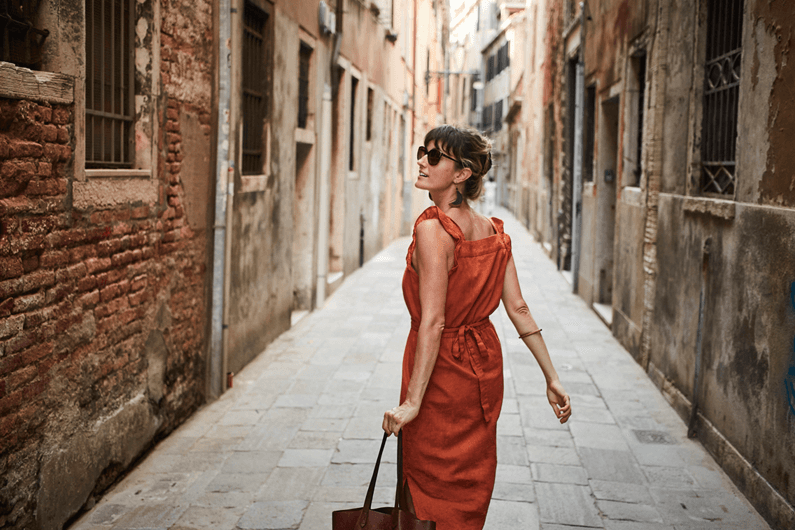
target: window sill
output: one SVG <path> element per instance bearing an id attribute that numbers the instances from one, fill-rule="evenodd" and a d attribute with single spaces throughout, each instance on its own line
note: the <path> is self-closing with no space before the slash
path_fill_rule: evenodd
<path id="1" fill-rule="evenodd" d="M 95 178 L 142 178 L 151 179 L 151 170 L 145 169 L 85 169 L 85 176 L 92 179 Z"/>
<path id="2" fill-rule="evenodd" d="M 701 197 L 685 197 L 683 201 L 683 209 L 685 212 L 710 215 L 716 217 L 727 220 L 733 220 L 735 216 L 735 210 L 736 204 L 734 201 Z"/>
<path id="3" fill-rule="evenodd" d="M 310 145 L 315 145 L 315 137 L 314 130 L 311 129 L 295 128 L 294 139 L 297 143 L 300 143 Z"/>
<path id="4" fill-rule="evenodd" d="M 129 204 L 142 203 L 152 205 L 158 203 L 159 185 L 154 179 L 118 175 L 114 178 L 94 178 L 73 182 L 73 191 L 74 207 L 78 209 L 99 208 L 111 208 Z"/>
<path id="5" fill-rule="evenodd" d="M 25 99 L 60 104 L 72 104 L 74 100 L 74 77 L 64 74 L 48 72 L 35 71 L 5 62 L 0 62 L 0 96 L 12 99 Z"/>
<path id="6" fill-rule="evenodd" d="M 643 198 L 641 188 L 636 186 L 625 186 L 621 191 L 621 203 L 626 205 L 638 207 L 643 207 Z"/>
<path id="7" fill-rule="evenodd" d="M 265 191 L 267 189 L 268 175 L 245 175 L 241 177 L 241 185 L 239 191 L 241 193 L 248 193 Z"/>

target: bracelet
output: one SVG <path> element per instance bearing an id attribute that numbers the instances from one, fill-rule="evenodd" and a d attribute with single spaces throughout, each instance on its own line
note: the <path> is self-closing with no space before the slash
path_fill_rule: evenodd
<path id="1" fill-rule="evenodd" d="M 531 335 L 541 332 L 542 330 L 540 327 L 539 329 L 519 335 L 519 339 L 522 339 Z"/>

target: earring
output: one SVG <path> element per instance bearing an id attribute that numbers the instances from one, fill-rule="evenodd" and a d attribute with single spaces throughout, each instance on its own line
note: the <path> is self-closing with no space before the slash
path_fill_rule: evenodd
<path id="1" fill-rule="evenodd" d="M 455 201 L 451 204 L 454 206 L 458 206 L 462 204 L 464 199 L 463 196 L 458 188 L 456 188 L 456 193 L 457 193 Z"/>

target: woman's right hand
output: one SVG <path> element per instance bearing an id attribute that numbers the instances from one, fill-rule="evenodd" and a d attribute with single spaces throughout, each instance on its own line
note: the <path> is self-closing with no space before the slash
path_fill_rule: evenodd
<path id="1" fill-rule="evenodd" d="M 382 424 L 382 429 L 389 435 L 397 435 L 401 429 L 418 415 L 419 408 L 412 405 L 407 402 L 405 402 L 399 406 L 389 410 L 384 413 L 384 418 Z"/>
<path id="2" fill-rule="evenodd" d="M 556 379 L 547 383 L 547 394 L 548 400 L 561 424 L 566 423 L 571 415 L 571 407 L 570 398 L 564 389 L 560 381 Z"/>

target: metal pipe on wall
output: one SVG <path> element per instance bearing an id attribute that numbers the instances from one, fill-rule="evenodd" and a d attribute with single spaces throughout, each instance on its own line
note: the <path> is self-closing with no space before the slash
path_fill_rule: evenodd
<path id="1" fill-rule="evenodd" d="M 211 316 L 209 374 L 209 397 L 218 397 L 224 392 L 224 302 L 226 270 L 227 224 L 227 198 L 230 177 L 229 152 L 231 73 L 231 0 L 219 0 L 218 9 L 219 38 L 218 99 L 218 131 L 216 161 L 215 206 L 212 283 L 211 290 Z"/>

